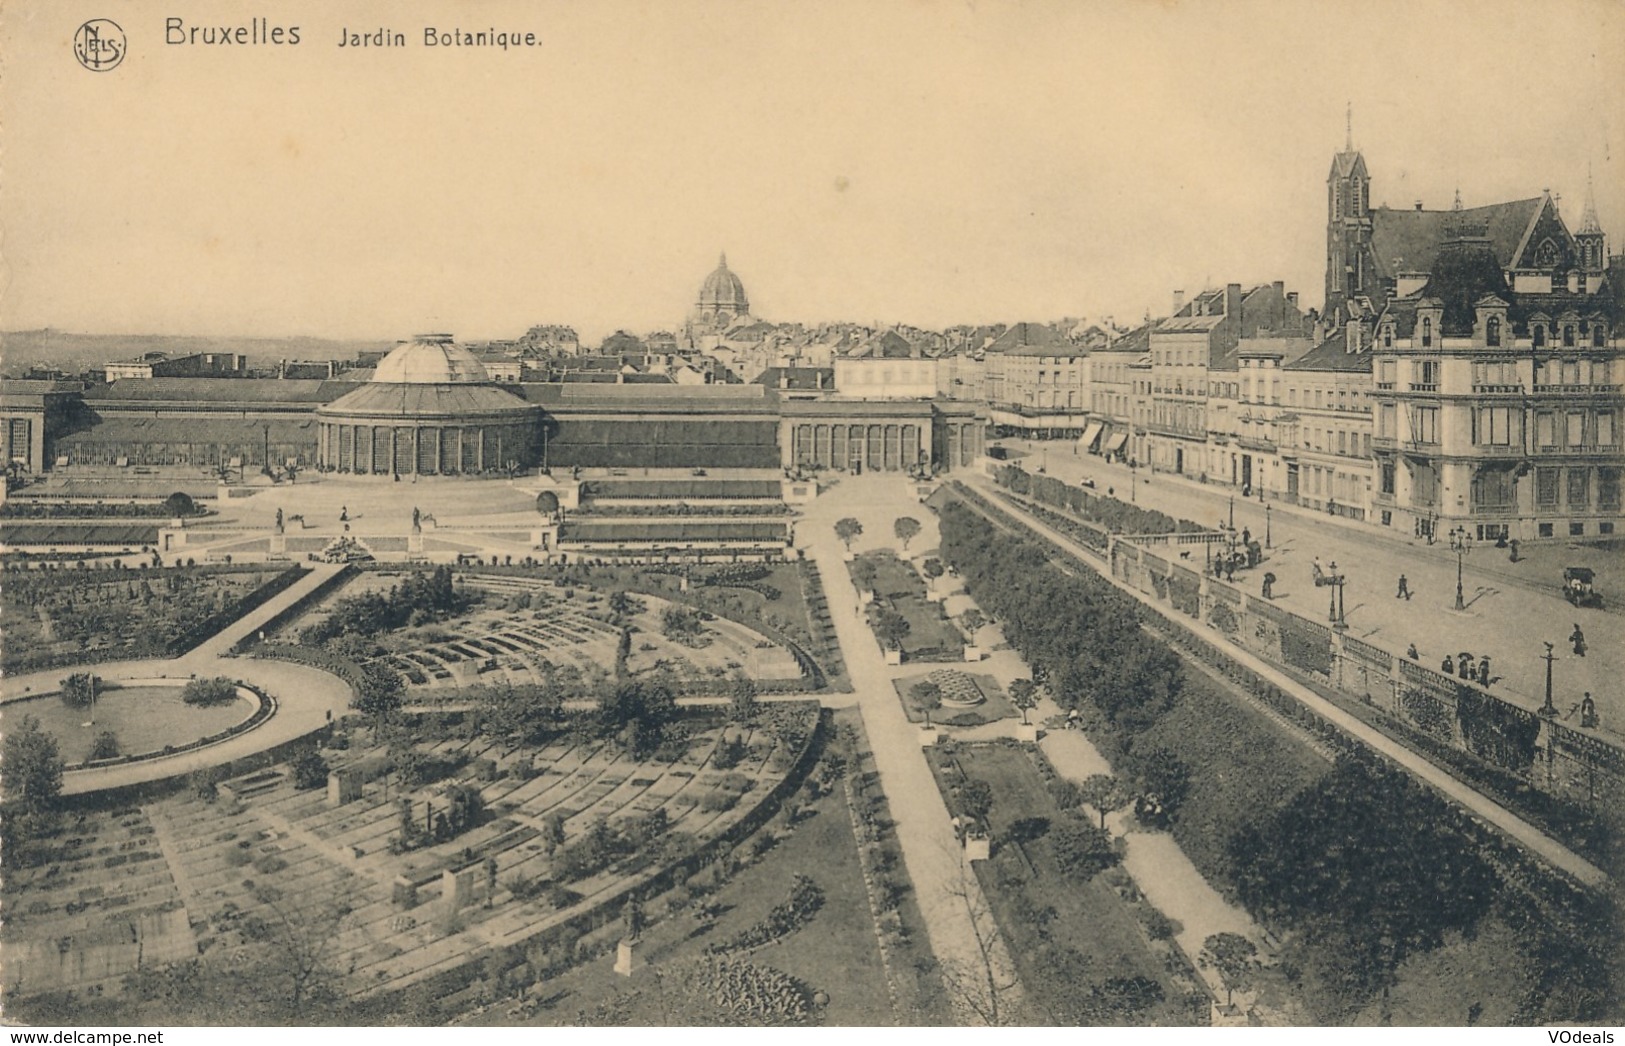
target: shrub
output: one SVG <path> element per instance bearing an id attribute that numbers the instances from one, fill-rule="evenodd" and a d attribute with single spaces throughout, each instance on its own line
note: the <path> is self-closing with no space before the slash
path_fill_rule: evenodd
<path id="1" fill-rule="evenodd" d="M 237 688 L 235 682 L 225 677 L 215 677 L 190 680 L 182 690 L 183 703 L 204 707 L 228 704 L 237 699 Z"/>

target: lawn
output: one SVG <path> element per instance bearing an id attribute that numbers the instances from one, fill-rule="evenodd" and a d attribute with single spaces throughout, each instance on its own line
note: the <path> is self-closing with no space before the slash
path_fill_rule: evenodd
<path id="1" fill-rule="evenodd" d="M 226 730 L 248 718 L 254 707 L 241 697 L 224 705 L 204 707 L 184 704 L 181 685 L 110 688 L 98 692 L 94 710 L 70 707 L 54 694 L 4 705 L 5 717 L 31 715 L 39 719 L 43 731 L 56 737 L 63 760 L 70 764 L 87 760 L 97 734 L 111 730 L 119 741 L 120 754 L 140 754 L 156 752 L 171 744 L 177 747 Z"/>
<path id="2" fill-rule="evenodd" d="M 913 566 L 889 551 L 882 550 L 865 553 L 847 565 L 856 585 L 860 562 L 872 565 L 875 571 L 874 591 L 875 598 L 869 609 L 869 622 L 873 629 L 879 608 L 890 607 L 902 615 L 909 627 L 900 644 L 906 660 L 962 662 L 965 637 L 943 612 L 942 604 L 928 600 L 926 585 Z"/>
<path id="3" fill-rule="evenodd" d="M 976 726 L 1015 716 L 1017 712 L 993 676 L 979 673 L 960 673 L 975 684 L 985 698 L 981 704 L 968 707 L 956 707 L 945 702 L 930 713 L 931 721 L 936 724 L 952 726 Z M 936 674 L 931 672 L 892 681 L 910 722 L 924 722 L 926 710 L 912 692 L 914 686 Z"/>
<path id="4" fill-rule="evenodd" d="M 975 870 L 1018 971 L 1036 1019 L 1053 1024 L 1129 1024 L 1143 1026 L 1184 1026 L 1196 1023 L 1189 1000 L 1190 982 L 1169 972 L 1182 966 L 1165 944 L 1150 943 L 1135 913 L 1101 873 L 1084 883 L 1063 874 L 1047 839 L 1048 828 L 1060 814 L 1028 752 L 1012 744 L 936 746 L 927 752 L 940 788 L 953 809 L 955 784 L 964 778 L 985 780 L 992 788 L 993 800 L 989 821 L 994 845 L 992 859 L 975 863 Z M 1115 1003 L 1105 1001 L 1130 981 L 1143 986 L 1141 992 L 1117 994 Z M 1201 1012 L 1206 1013 L 1206 995 L 1202 995 Z"/>

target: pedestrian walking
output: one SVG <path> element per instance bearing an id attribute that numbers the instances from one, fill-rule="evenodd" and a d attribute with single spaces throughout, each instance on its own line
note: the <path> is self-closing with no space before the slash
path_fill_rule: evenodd
<path id="1" fill-rule="evenodd" d="M 1251 540 L 1249 528 L 1244 527 L 1242 533 L 1242 544 L 1244 547 L 1249 544 Z"/>
<path id="2" fill-rule="evenodd" d="M 1569 639 L 1573 647 L 1574 654 L 1581 657 L 1585 656 L 1586 650 L 1586 645 L 1585 638 L 1580 626 L 1576 623 Z"/>
<path id="3" fill-rule="evenodd" d="M 1581 726 L 1585 728 L 1596 728 L 1599 722 L 1591 692 L 1586 692 L 1580 705 L 1581 719 Z"/>
<path id="4" fill-rule="evenodd" d="M 1408 586 L 1408 580 L 1405 574 L 1401 573 L 1398 579 L 1396 598 L 1402 598 L 1408 601 L 1411 597 L 1411 593 Z"/>
<path id="5" fill-rule="evenodd" d="M 1469 652 L 1464 651 L 1459 654 L 1457 658 L 1458 670 L 1459 677 L 1464 679 L 1468 678 L 1471 671 L 1473 655 Z"/>
<path id="6" fill-rule="evenodd" d="M 1486 655 L 1480 658 L 1478 670 L 1478 675 L 1480 683 L 1486 687 L 1490 685 L 1491 678 L 1490 671 L 1490 658 Z"/>
<path id="7" fill-rule="evenodd" d="M 1407 649 L 1407 658 L 1414 661 L 1419 661 L 1419 652 L 1415 644 L 1411 642 Z"/>
<path id="8" fill-rule="evenodd" d="M 1443 659 L 1441 665 L 1441 672 L 1445 675 L 1450 676 L 1454 676 L 1455 672 L 1454 662 L 1450 656 L 1446 655 Z"/>
<path id="9" fill-rule="evenodd" d="M 1267 600 L 1272 599 L 1272 592 L 1276 577 L 1272 572 L 1267 572 L 1263 575 L 1262 582 L 1262 596 Z"/>

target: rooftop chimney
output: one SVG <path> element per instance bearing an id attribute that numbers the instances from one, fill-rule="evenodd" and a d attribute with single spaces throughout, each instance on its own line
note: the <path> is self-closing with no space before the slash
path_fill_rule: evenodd
<path id="1" fill-rule="evenodd" d="M 1418 212 L 1423 210 L 1423 200 L 1417 199 L 1414 204 L 1414 209 Z"/>
<path id="2" fill-rule="evenodd" d="M 1226 286 L 1224 315 L 1231 317 L 1239 321 L 1241 317 L 1241 285 L 1237 283 L 1231 283 Z"/>
<path id="3" fill-rule="evenodd" d="M 1177 315 L 1184 306 L 1184 291 L 1180 289 L 1173 290 L 1172 313 Z"/>

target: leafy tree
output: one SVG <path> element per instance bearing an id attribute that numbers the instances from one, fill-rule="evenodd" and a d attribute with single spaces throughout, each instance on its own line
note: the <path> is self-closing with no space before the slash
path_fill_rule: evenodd
<path id="1" fill-rule="evenodd" d="M 911 626 L 906 617 L 894 609 L 887 607 L 882 609 L 876 614 L 874 630 L 878 638 L 890 649 L 900 649 L 903 640 L 910 632 Z"/>
<path id="2" fill-rule="evenodd" d="M 1238 988 L 1245 990 L 1251 986 L 1251 976 L 1256 964 L 1257 949 L 1253 942 L 1245 936 L 1231 932 L 1222 932 L 1208 936 L 1203 943 L 1203 955 L 1219 972 L 1225 983 L 1227 994 L 1226 1006 L 1233 1004 L 1233 991 Z"/>
<path id="3" fill-rule="evenodd" d="M 925 577 L 934 585 L 936 581 L 944 575 L 945 569 L 940 559 L 933 557 L 924 560 L 921 569 Z"/>
<path id="4" fill-rule="evenodd" d="M 92 705 L 99 681 L 98 677 L 86 672 L 71 674 L 63 679 L 60 690 L 61 699 L 69 708 L 83 709 Z"/>
<path id="5" fill-rule="evenodd" d="M 985 780 L 973 778 L 966 781 L 960 786 L 959 799 L 959 807 L 966 815 L 979 822 L 984 822 L 991 810 L 994 799 L 993 787 Z"/>
<path id="6" fill-rule="evenodd" d="M 117 757 L 120 753 L 120 746 L 117 735 L 113 730 L 105 730 L 98 733 L 93 741 L 89 756 L 91 760 L 111 759 Z"/>
<path id="7" fill-rule="evenodd" d="M 860 591 L 874 591 L 878 577 L 878 569 L 872 560 L 865 558 L 860 558 L 853 561 L 851 565 L 850 572 L 853 581 Z"/>
<path id="8" fill-rule="evenodd" d="M 1038 703 L 1038 696 L 1037 687 L 1031 679 L 1019 678 L 1010 683 L 1008 690 L 1012 703 L 1021 712 L 1023 725 L 1029 725 L 1028 714 Z"/>
<path id="9" fill-rule="evenodd" d="M 623 626 L 619 631 L 616 651 L 614 661 L 614 674 L 616 678 L 622 678 L 630 674 L 629 667 L 629 660 L 632 649 L 632 634 L 630 629 Z"/>
<path id="10" fill-rule="evenodd" d="M 1138 774 L 1142 793 L 1149 800 L 1153 801 L 1152 820 L 1170 821 L 1174 818 L 1189 792 L 1191 772 L 1184 763 L 1166 749 L 1154 749 L 1139 763 Z"/>
<path id="11" fill-rule="evenodd" d="M 549 857 L 565 842 L 565 820 L 562 814 L 554 812 L 548 815 L 543 821 L 542 834 L 542 842 Z"/>
<path id="12" fill-rule="evenodd" d="M 961 613 L 960 623 L 970 636 L 972 645 L 976 645 L 977 633 L 989 623 L 985 614 L 979 608 L 973 607 Z"/>
<path id="13" fill-rule="evenodd" d="M 56 738 L 42 730 L 37 717 L 24 714 L 19 724 L 7 730 L 0 748 L 0 776 L 4 779 L 6 803 L 31 813 L 41 812 L 55 800 L 61 791 L 63 764 Z"/>
<path id="14" fill-rule="evenodd" d="M 912 685 L 910 689 L 910 696 L 925 714 L 926 723 L 929 723 L 931 713 L 941 707 L 942 689 L 940 685 L 930 680 L 926 679 Z"/>
<path id="15" fill-rule="evenodd" d="M 758 705 L 756 686 L 750 678 L 741 674 L 734 679 L 730 686 L 730 718 L 735 722 L 748 723 L 755 717 Z"/>
<path id="16" fill-rule="evenodd" d="M 185 492 L 177 491 L 168 496 L 164 503 L 166 511 L 173 517 L 184 517 L 196 514 L 196 505 L 192 498 Z"/>
<path id="17" fill-rule="evenodd" d="M 1143 975 L 1129 976 L 1115 976 L 1107 979 L 1093 989 L 1091 1001 L 1103 1017 L 1111 1023 L 1123 1023 L 1125 1018 L 1144 1012 L 1165 999 L 1164 989 L 1159 982 Z"/>
<path id="18" fill-rule="evenodd" d="M 306 790 L 325 786 L 328 778 L 329 768 L 327 761 L 316 748 L 306 748 L 299 752 L 290 762 L 290 768 L 295 789 Z"/>
<path id="19" fill-rule="evenodd" d="M 1118 779 L 1108 774 L 1094 774 L 1084 780 L 1079 788 L 1079 800 L 1098 810 L 1100 819 L 1100 827 L 1104 830 L 1107 815 L 1127 805 L 1131 798 Z"/>
<path id="20" fill-rule="evenodd" d="M 611 613 L 618 619 L 624 619 L 629 618 L 642 611 L 644 605 L 624 590 L 617 590 L 608 597 L 607 606 Z"/>
<path id="21" fill-rule="evenodd" d="M 1113 846 L 1109 833 L 1075 816 L 1064 816 L 1053 825 L 1049 834 L 1051 848 L 1062 871 L 1080 882 L 1087 881 L 1101 871 L 1118 863 L 1121 857 Z"/>
<path id="22" fill-rule="evenodd" d="M 918 520 L 912 517 L 904 516 L 897 519 L 894 524 L 894 534 L 902 543 L 903 550 L 907 551 L 910 541 L 921 532 L 921 525 Z"/>
<path id="23" fill-rule="evenodd" d="M 853 541 L 863 533 L 863 527 L 860 521 L 852 517 L 846 517 L 836 522 L 834 526 L 835 533 L 849 552 Z"/>
<path id="24" fill-rule="evenodd" d="M 664 610 L 661 617 L 662 633 L 668 639 L 688 645 L 695 643 L 704 632 L 703 624 L 698 612 L 692 608 L 673 604 Z"/>
<path id="25" fill-rule="evenodd" d="M 373 661 L 363 666 L 357 692 L 352 701 L 352 707 L 371 718 L 375 726 L 393 715 L 401 706 L 405 688 L 403 679 L 399 671 L 382 661 Z"/>

